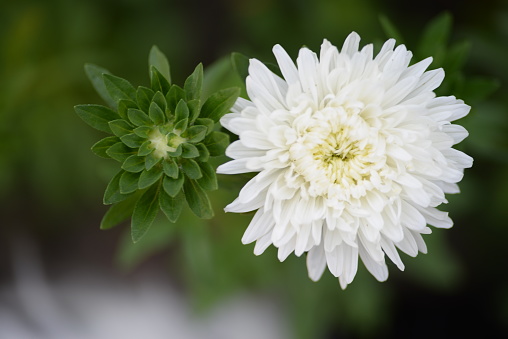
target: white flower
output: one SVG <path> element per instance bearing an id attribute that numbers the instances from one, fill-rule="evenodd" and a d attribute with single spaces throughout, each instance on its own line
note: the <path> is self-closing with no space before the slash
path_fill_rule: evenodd
<path id="1" fill-rule="evenodd" d="M 284 79 L 274 74 L 256 59 L 251 59 L 246 83 L 249 100 L 239 98 L 230 113 L 221 118 L 222 125 L 240 137 L 225 152 L 233 160 L 219 167 L 218 172 L 225 174 L 260 172 L 242 188 L 237 199 L 226 208 L 227 213 L 258 210 L 241 240 L 245 244 L 256 241 L 254 252 L 258 256 L 271 244 L 278 248 L 278 257 L 282 262 L 293 250 L 298 257 L 307 251 L 307 265 L 310 278 L 317 281 L 327 266 L 344 289 L 356 275 L 359 255 L 369 271 L 381 282 L 388 278 L 385 254 L 403 271 L 404 267 L 397 249 L 411 256 L 427 251 L 422 235 L 432 233 L 427 224 L 440 228 L 449 228 L 453 224 L 447 213 L 437 210 L 437 206 L 446 202 L 445 193 L 459 193 L 457 183 L 462 179 L 464 168 L 472 166 L 472 158 L 452 148 L 469 134 L 463 127 L 449 123 L 465 116 L 471 108 L 453 96 L 437 98 L 433 91 L 444 79 L 443 69 L 425 71 L 432 61 L 431 57 L 409 67 L 412 54 L 402 44 L 394 49 L 395 42 L 392 38 L 386 42 L 377 56 L 373 57 L 373 45 L 368 45 L 359 50 L 360 37 L 354 31 L 347 38 L 340 52 L 326 40 L 322 44 L 319 57 L 307 48 L 301 48 L 295 64 L 281 46 L 276 45 L 273 50 Z"/>

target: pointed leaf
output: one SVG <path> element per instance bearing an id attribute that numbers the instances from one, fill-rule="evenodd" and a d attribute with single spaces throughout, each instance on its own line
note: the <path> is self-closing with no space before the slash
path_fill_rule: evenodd
<path id="1" fill-rule="evenodd" d="M 129 109 L 128 111 L 128 115 L 129 119 L 134 125 L 139 126 L 149 126 L 153 125 L 153 123 L 147 114 L 140 110 L 136 109 Z"/>
<path id="2" fill-rule="evenodd" d="M 177 104 L 181 101 L 179 100 L 185 99 L 185 94 L 184 90 L 180 87 L 176 85 L 172 85 L 167 95 L 166 96 L 166 101 L 169 109 L 174 116 L 176 110 Z"/>
<path id="3" fill-rule="evenodd" d="M 165 112 L 167 108 L 167 104 L 165 96 L 159 91 L 157 92 L 156 92 L 152 100 L 152 102 L 157 104 L 163 112 Z"/>
<path id="4" fill-rule="evenodd" d="M 187 105 L 189 109 L 189 119 L 190 123 L 192 123 L 199 117 L 201 106 L 201 100 L 197 99 L 193 100 L 187 101 Z"/>
<path id="5" fill-rule="evenodd" d="M 200 155 L 199 156 L 196 160 L 200 162 L 206 162 L 209 160 L 210 154 L 207 148 L 203 143 L 200 143 L 196 145 L 196 147 L 198 150 Z"/>
<path id="6" fill-rule="evenodd" d="M 205 118 L 209 118 L 216 122 L 218 122 L 221 117 L 230 111 L 231 108 L 237 99 L 240 93 L 240 89 L 235 87 L 236 88 L 229 88 L 221 90 L 212 94 L 206 101 L 201 109 L 200 117 Z"/>
<path id="7" fill-rule="evenodd" d="M 153 222 L 156 216 L 159 209 L 159 199 L 158 195 L 159 191 L 159 185 L 154 185 L 145 192 L 140 198 L 137 202 L 134 208 L 132 217 L 131 228 L 131 235 L 134 243 L 139 241 L 148 230 Z"/>
<path id="8" fill-rule="evenodd" d="M 92 152 L 93 152 L 100 157 L 105 158 L 112 158 L 106 152 L 110 147 L 120 141 L 117 136 L 111 136 L 100 140 L 91 147 Z"/>
<path id="9" fill-rule="evenodd" d="M 200 99 L 201 95 L 202 86 L 203 80 L 203 66 L 200 62 L 193 72 L 186 80 L 184 86 L 186 97 L 188 101 L 196 99 Z"/>
<path id="10" fill-rule="evenodd" d="M 172 178 L 177 178 L 179 174 L 178 166 L 175 161 L 171 158 L 168 158 L 163 161 L 163 170 L 165 174 L 166 175 Z"/>
<path id="11" fill-rule="evenodd" d="M 127 171 L 136 173 L 137 172 L 141 172 L 145 167 L 145 157 L 141 157 L 136 155 L 132 155 L 126 159 L 122 165 L 122 168 Z"/>
<path id="12" fill-rule="evenodd" d="M 184 205 L 185 199 L 183 192 L 181 190 L 176 197 L 172 197 L 162 190 L 160 192 L 160 197 L 159 201 L 160 207 L 168 219 L 169 221 L 173 223 L 177 221 L 180 215 Z"/>
<path id="13" fill-rule="evenodd" d="M 103 199 L 103 203 L 107 205 L 110 204 L 117 203 L 124 200 L 128 197 L 129 197 L 129 194 L 120 194 L 119 183 L 121 175 L 126 171 L 120 170 L 111 180 L 107 185 Z"/>
<path id="14" fill-rule="evenodd" d="M 419 55 L 422 57 L 433 56 L 441 49 L 443 49 L 447 43 L 450 32 L 451 31 L 452 21 L 451 14 L 444 12 L 431 21 L 425 28 L 422 36 L 417 50 Z"/>
<path id="15" fill-rule="evenodd" d="M 123 143 L 132 148 L 137 148 L 141 146 L 145 140 L 145 138 L 142 138 L 138 136 L 138 135 L 134 133 L 130 133 L 125 135 L 120 138 Z"/>
<path id="16" fill-rule="evenodd" d="M 137 154 L 139 156 L 145 156 L 153 152 L 154 150 L 154 149 L 150 140 L 147 140 L 140 146 Z"/>
<path id="17" fill-rule="evenodd" d="M 179 133 L 185 132 L 188 126 L 188 118 L 186 118 L 179 121 L 175 124 L 174 129 L 175 131 L 179 131 Z"/>
<path id="18" fill-rule="evenodd" d="M 182 135 L 182 137 L 186 138 L 188 143 L 189 142 L 195 143 L 204 139 L 207 131 L 207 126 L 200 125 L 196 125 L 188 128 Z"/>
<path id="19" fill-rule="evenodd" d="M 195 161 L 191 159 L 187 159 L 183 158 L 182 160 L 181 158 L 181 164 L 183 172 L 191 179 L 198 179 L 202 177 L 202 172 L 201 174 L 200 168 L 196 161 Z"/>
<path id="20" fill-rule="evenodd" d="M 195 180 L 185 180 L 184 185 L 184 191 L 186 200 L 189 206 L 196 216 L 206 219 L 213 217 L 213 210 L 211 204 L 207 195 L 204 191 Z"/>
<path id="21" fill-rule="evenodd" d="M 106 230 L 116 226 L 122 222 L 128 219 L 132 214 L 135 205 L 139 198 L 140 194 L 135 194 L 121 202 L 115 204 L 111 206 L 105 214 L 100 224 L 100 230 Z"/>
<path id="22" fill-rule="evenodd" d="M 145 164 L 145 168 L 146 170 L 150 170 L 162 160 L 162 158 L 154 155 L 154 153 L 152 153 L 146 156 Z"/>
<path id="23" fill-rule="evenodd" d="M 388 38 L 392 38 L 396 40 L 398 45 L 399 44 L 403 44 L 404 42 L 402 36 L 396 27 L 387 16 L 383 15 L 380 15 L 379 18 L 380 23 L 385 34 Z"/>
<path id="24" fill-rule="evenodd" d="M 208 190 L 214 190 L 218 189 L 218 185 L 217 180 L 216 173 L 213 167 L 213 166 L 208 163 L 198 163 L 200 167 L 202 175 L 204 175 L 199 179 L 197 181 L 198 183 L 203 189 Z"/>
<path id="25" fill-rule="evenodd" d="M 152 67 L 150 72 L 151 76 L 151 87 L 155 92 L 160 91 L 164 94 L 164 93 L 168 93 L 169 90 L 171 86 L 167 79 L 154 67 Z"/>
<path id="26" fill-rule="evenodd" d="M 114 111 L 107 107 L 99 105 L 78 105 L 74 107 L 76 112 L 80 118 L 92 127 L 101 131 L 108 133 L 112 133 L 108 123 L 113 120 L 120 119 L 119 115 Z"/>
<path id="27" fill-rule="evenodd" d="M 160 179 L 163 173 L 162 168 L 159 166 L 155 167 L 154 167 L 150 170 L 144 170 L 141 174 L 140 176 L 138 185 L 139 189 L 143 189 L 148 187 L 155 183 L 156 181 Z"/>
<path id="28" fill-rule="evenodd" d="M 120 189 L 120 193 L 125 194 L 131 193 L 136 191 L 137 189 L 138 191 L 138 182 L 140 177 L 140 173 L 124 172 L 120 178 L 119 185 Z"/>
<path id="29" fill-rule="evenodd" d="M 171 81 L 170 70 L 170 66 L 168 61 L 165 55 L 160 51 L 158 47 L 154 45 L 151 49 L 149 55 L 149 71 L 154 67 L 159 71 L 162 76 L 170 83 Z"/>
<path id="30" fill-rule="evenodd" d="M 118 142 L 116 143 L 106 150 L 107 155 L 108 155 L 112 158 L 120 162 L 124 162 L 127 158 L 135 154 L 135 151 L 127 146 L 122 142 Z"/>
<path id="31" fill-rule="evenodd" d="M 248 72 L 249 62 L 249 58 L 243 54 L 237 52 L 233 52 L 231 55 L 231 61 L 234 69 L 243 81 L 245 81 L 246 77 L 250 74 Z"/>
<path id="32" fill-rule="evenodd" d="M 149 108 L 149 117 L 152 122 L 157 125 L 161 125 L 165 123 L 165 114 L 158 104 L 154 102 L 152 102 Z"/>
<path id="33" fill-rule="evenodd" d="M 122 119 L 116 119 L 118 120 L 113 120 L 108 123 L 111 130 L 117 137 L 121 137 L 127 134 L 133 133 L 132 132 L 132 127 L 129 123 Z"/>
<path id="34" fill-rule="evenodd" d="M 183 174 L 180 171 L 180 173 L 176 179 L 166 176 L 163 181 L 163 187 L 166 193 L 172 197 L 175 197 L 181 190 L 183 186 L 184 178 Z"/>
<path id="35" fill-rule="evenodd" d="M 85 64 L 84 68 L 87 76 L 91 82 L 93 86 L 97 92 L 106 103 L 111 107 L 116 107 L 116 102 L 109 94 L 104 83 L 103 74 L 111 74 L 108 70 L 100 67 L 93 64 Z"/>
<path id="36" fill-rule="evenodd" d="M 122 99 L 136 101 L 136 89 L 126 80 L 122 78 L 109 74 L 103 74 L 104 83 L 111 97 L 117 102 Z"/>
<path id="37" fill-rule="evenodd" d="M 182 98 L 178 103 L 176 107 L 175 114 L 175 122 L 178 122 L 189 117 L 189 110 L 186 103 Z"/>
<path id="38" fill-rule="evenodd" d="M 212 119 L 204 118 L 199 118 L 195 120 L 194 125 L 202 125 L 207 127 L 206 135 L 210 134 L 214 129 L 215 123 Z"/>
<path id="39" fill-rule="evenodd" d="M 188 143 L 183 143 L 182 146 L 182 158 L 195 158 L 199 156 L 199 152 L 195 145 Z"/>
<path id="40" fill-rule="evenodd" d="M 137 103 L 140 109 L 146 113 L 148 113 L 148 110 L 151 102 L 154 96 L 154 91 L 149 88 L 143 86 L 139 86 L 136 93 L 136 97 Z"/>
<path id="41" fill-rule="evenodd" d="M 205 139 L 204 143 L 209 151 L 210 156 L 216 156 L 223 155 L 226 148 L 229 144 L 229 136 L 223 132 L 214 131 L 208 135 Z"/>
<path id="42" fill-rule="evenodd" d="M 149 138 L 150 133 L 152 132 L 153 128 L 148 126 L 139 126 L 134 129 L 133 132 L 140 137 L 145 139 Z"/>
<path id="43" fill-rule="evenodd" d="M 131 100 L 120 100 L 118 103 L 118 113 L 122 119 L 128 121 L 128 109 L 135 108 L 133 109 L 137 109 L 139 108 L 136 102 L 135 102 Z"/>

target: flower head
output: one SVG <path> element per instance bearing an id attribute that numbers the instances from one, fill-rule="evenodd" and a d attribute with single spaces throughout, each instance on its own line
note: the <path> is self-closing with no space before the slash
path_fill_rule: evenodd
<path id="1" fill-rule="evenodd" d="M 327 266 L 344 289 L 356 275 L 359 256 L 369 271 L 381 282 L 388 278 L 385 254 L 401 269 L 405 269 L 397 250 L 412 256 L 427 249 L 421 234 L 432 233 L 428 225 L 448 229 L 453 223 L 446 213 L 435 208 L 446 201 L 444 193 L 457 193 L 464 169 L 472 165 L 472 158 L 452 147 L 468 135 L 464 127 L 449 123 L 466 115 L 471 108 L 454 97 L 436 97 L 434 91 L 445 77 L 442 69 L 426 71 L 433 59 L 428 58 L 409 67 L 411 53 L 402 45 L 396 47 L 393 39 L 388 40 L 377 55 L 373 57 L 373 45 L 368 45 L 359 50 L 360 37 L 354 32 L 349 35 L 340 51 L 326 40 L 322 44 L 319 57 L 307 48 L 301 48 L 295 64 L 281 46 L 277 45 L 272 49 L 284 78 L 277 76 L 256 59 L 251 59 L 246 84 L 249 100 L 238 98 L 231 112 L 221 119 L 222 125 L 240 137 L 225 152 L 233 160 L 219 167 L 217 172 L 225 174 L 260 172 L 242 188 L 237 199 L 226 207 L 226 211 L 238 213 L 257 210 L 242 239 L 243 243 L 257 242 L 254 251 L 258 256 L 271 244 L 278 248 L 278 257 L 282 262 L 293 251 L 298 257 L 307 251 L 307 265 L 310 278 L 318 281 Z"/>

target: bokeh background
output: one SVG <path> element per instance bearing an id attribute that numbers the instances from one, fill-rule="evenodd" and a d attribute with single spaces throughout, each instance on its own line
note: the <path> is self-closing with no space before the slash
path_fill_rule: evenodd
<path id="1" fill-rule="evenodd" d="M 431 1 L 235 0 L 168 1 L 158 0 L 19 0 L 0 3 L 0 338 L 372 338 L 446 338 L 464 336 L 476 331 L 484 337 L 508 337 L 508 120 L 508 2 L 500 0 Z M 352 29 L 361 35 L 363 43 L 380 43 L 388 37 L 379 20 L 382 15 L 394 23 L 408 48 L 416 52 L 414 62 L 428 56 L 418 43 L 426 25 L 437 17 L 453 20 L 448 46 L 457 51 L 470 49 L 467 59 L 450 58 L 438 43 L 434 46 L 437 66 L 443 65 L 452 77 L 438 94 L 459 96 L 474 108 L 463 121 L 471 136 L 458 147 L 474 157 L 474 168 L 467 170 L 458 196 L 450 196 L 447 208 L 456 224 L 451 230 L 436 230 L 427 238 L 429 254 L 403 258 L 407 270 L 400 272 L 391 264 L 389 281 L 379 284 L 361 265 L 356 279 L 344 292 L 328 271 L 317 284 L 307 278 L 304 258 L 290 257 L 280 264 L 272 248 L 259 257 L 252 255 L 253 245 L 241 246 L 240 239 L 252 215 L 225 215 L 221 209 L 232 200 L 248 176 L 220 177 L 221 190 L 211 194 L 216 215 L 211 221 L 198 220 L 187 211 L 176 225 L 159 218 L 143 240 L 135 245 L 130 244 L 128 223 L 108 231 L 99 231 L 100 220 L 107 208 L 101 204 L 103 191 L 118 163 L 95 157 L 89 149 L 102 135 L 82 122 L 73 111 L 74 104 L 103 103 L 87 80 L 82 66 L 87 62 L 98 64 L 136 85 L 148 84 L 147 57 L 150 47 L 155 43 L 170 59 L 174 83 L 181 83 L 199 61 L 205 63 L 206 87 L 209 91 L 237 84 L 240 80 L 232 70 L 228 56 L 233 50 L 272 63 L 271 47 L 279 42 L 294 56 L 303 44 L 316 50 L 324 37 L 339 46 Z"/>

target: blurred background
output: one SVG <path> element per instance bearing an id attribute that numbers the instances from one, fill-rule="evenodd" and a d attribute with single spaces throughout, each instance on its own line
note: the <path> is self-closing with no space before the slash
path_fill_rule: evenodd
<path id="1" fill-rule="evenodd" d="M 508 100 L 506 84 L 508 76 L 508 2 L 503 0 L 427 1 L 239 0 L 164 1 L 160 0 L 19 0 L 0 3 L 0 338 L 88 338 L 442 338 L 457 337 L 477 331 L 484 337 L 508 337 L 508 283 L 506 247 L 508 236 Z M 448 78 L 438 94 L 459 96 L 474 108 L 461 122 L 471 134 L 458 148 L 474 157 L 474 168 L 467 170 L 458 196 L 450 196 L 448 209 L 456 225 L 450 230 L 436 230 L 426 238 L 430 253 L 413 258 L 404 255 L 405 273 L 389 263 L 390 277 L 384 284 L 376 281 L 361 264 L 355 281 L 344 292 L 328 271 L 317 284 L 308 280 L 304 258 L 290 257 L 280 264 L 272 247 L 259 257 L 253 256 L 253 245 L 242 246 L 240 239 L 252 215 L 225 215 L 221 209 L 233 199 L 248 176 L 219 177 L 221 190 L 211 194 L 216 216 L 212 221 L 200 221 L 187 211 L 176 225 L 160 218 L 139 244 L 131 245 L 128 223 L 108 231 L 99 231 L 99 223 L 107 208 L 101 204 L 104 188 L 118 166 L 114 161 L 97 158 L 89 149 L 103 135 L 82 122 L 73 111 L 74 104 L 102 103 L 86 77 L 82 67 L 87 61 L 99 65 L 137 85 L 148 85 L 147 55 L 154 43 L 169 57 L 174 82 L 181 84 L 199 62 L 205 63 L 206 89 L 210 91 L 240 83 L 232 70 L 228 56 L 233 50 L 272 63 L 271 46 L 280 42 L 294 58 L 302 44 L 316 50 L 324 37 L 339 46 L 353 29 L 361 35 L 363 44 L 374 42 L 378 45 L 388 37 L 379 18 L 389 18 L 410 50 L 414 51 L 414 62 L 434 54 L 433 68 L 444 66 Z M 451 26 L 450 36 L 420 43 L 424 29 L 434 19 Z"/>

